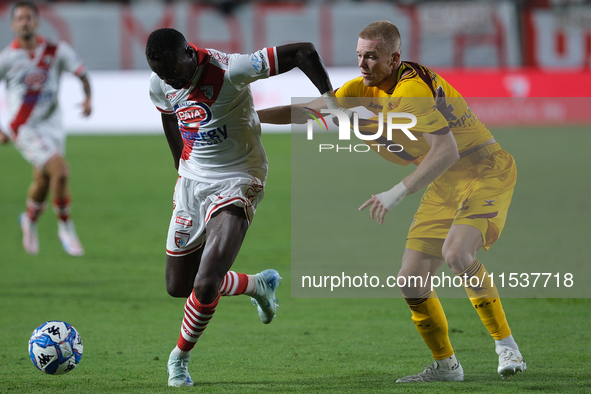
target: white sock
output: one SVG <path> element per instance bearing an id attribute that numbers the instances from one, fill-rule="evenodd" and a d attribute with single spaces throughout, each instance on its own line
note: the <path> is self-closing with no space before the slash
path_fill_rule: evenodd
<path id="1" fill-rule="evenodd" d="M 187 358 L 190 356 L 191 352 L 192 351 L 183 351 L 177 346 L 176 345 L 172 352 L 173 355 L 183 358 Z"/>
<path id="2" fill-rule="evenodd" d="M 257 289 L 257 280 L 255 275 L 247 275 L 248 277 L 248 283 L 246 288 L 244 292 L 245 295 L 252 296 L 256 295 Z"/>
<path id="3" fill-rule="evenodd" d="M 517 344 L 512 336 L 512 335 L 509 336 L 501 340 L 495 340 L 495 346 L 497 354 L 499 354 L 506 348 L 508 348 L 514 350 L 519 351 L 518 345 Z"/>
<path id="4" fill-rule="evenodd" d="M 454 354 L 450 357 L 446 358 L 442 360 L 436 360 L 436 361 L 441 369 L 450 370 L 454 370 L 459 368 L 459 363 Z"/>

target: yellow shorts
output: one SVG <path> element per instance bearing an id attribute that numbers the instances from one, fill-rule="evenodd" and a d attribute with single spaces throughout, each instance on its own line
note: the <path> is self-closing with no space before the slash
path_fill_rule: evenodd
<path id="1" fill-rule="evenodd" d="M 496 143 L 485 147 L 461 159 L 436 180 L 429 185 L 423 196 L 408 233 L 406 247 L 411 249 L 442 258 L 442 247 L 451 226 L 458 224 L 470 225 L 481 231 L 485 251 L 498 239 L 504 226 L 517 177 L 516 165 L 512 156 Z"/>

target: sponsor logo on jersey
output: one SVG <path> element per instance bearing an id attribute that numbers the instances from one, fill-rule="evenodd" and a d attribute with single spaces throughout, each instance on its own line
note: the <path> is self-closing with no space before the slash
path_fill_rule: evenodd
<path id="1" fill-rule="evenodd" d="M 177 231 L 175 231 L 175 245 L 179 248 L 181 249 L 185 247 L 188 243 L 190 238 L 190 234 Z"/>
<path id="2" fill-rule="evenodd" d="M 370 108 L 378 110 L 383 111 L 383 105 L 374 103 L 375 102 L 371 102 L 368 104 L 368 108 Z"/>
<path id="3" fill-rule="evenodd" d="M 208 123 L 212 117 L 210 107 L 203 103 L 191 101 L 187 101 L 177 105 L 175 109 L 177 117 L 182 126 L 190 128 L 198 128 Z"/>
<path id="4" fill-rule="evenodd" d="M 177 96 L 177 92 L 173 93 L 166 94 L 166 98 L 170 100 L 171 99 L 175 98 Z"/>
<path id="5" fill-rule="evenodd" d="M 472 127 L 477 121 L 477 117 L 472 111 L 470 107 L 466 107 L 464 113 L 460 118 L 456 117 L 451 121 L 448 122 L 450 128 L 457 128 L 464 127 L 462 128 Z M 453 110 L 453 106 L 452 107 Z"/>
<path id="6" fill-rule="evenodd" d="M 24 75 L 23 82 L 28 88 L 33 90 L 37 90 L 41 89 L 47 78 L 47 74 L 45 70 L 36 69 Z"/>
<path id="7" fill-rule="evenodd" d="M 184 141 L 192 146 L 207 146 L 216 145 L 221 143 L 227 139 L 228 135 L 227 130 L 227 125 L 222 125 L 224 126 L 209 130 L 203 130 L 203 131 L 187 129 L 183 127 L 180 128 L 181 135 Z"/>
<path id="8" fill-rule="evenodd" d="M 175 221 L 176 224 L 178 224 L 182 225 L 186 227 L 192 227 L 193 223 L 191 219 L 182 217 L 180 216 L 176 216 Z"/>

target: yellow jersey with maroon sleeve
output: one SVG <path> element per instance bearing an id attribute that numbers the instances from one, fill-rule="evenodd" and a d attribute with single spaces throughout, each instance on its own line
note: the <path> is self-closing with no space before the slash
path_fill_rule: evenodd
<path id="1" fill-rule="evenodd" d="M 362 76 L 349 81 L 335 92 L 342 105 L 350 108 L 363 107 L 378 116 L 358 122 L 358 131 L 363 135 L 375 135 L 376 139 L 364 141 L 387 160 L 402 165 L 419 164 L 430 149 L 424 137 L 425 134 L 444 134 L 451 131 L 455 138 L 460 154 L 466 152 L 465 156 L 427 187 L 408 233 L 406 248 L 442 258 L 442 247 L 451 227 L 459 224 L 473 226 L 481 232 L 485 251 L 499 238 L 504 226 L 516 179 L 516 166 L 512 156 L 496 143 L 488 145 L 474 152 L 467 151 L 492 139 L 492 134 L 475 115 L 460 94 L 442 78 L 430 69 L 415 63 L 403 62 L 398 70 L 397 81 L 393 88 L 387 92 L 374 87 L 365 87 Z M 417 140 L 411 140 L 402 130 L 392 130 L 389 138 L 386 125 L 382 125 L 382 134 L 378 132 L 381 122 L 387 122 L 386 116 L 379 117 L 380 113 L 384 114 L 393 112 L 411 114 L 416 117 L 416 125 L 408 129 Z M 385 149 L 393 146 L 402 146 L 404 149 Z M 396 125 L 409 122 L 397 121 Z"/>
<path id="2" fill-rule="evenodd" d="M 424 138 L 424 134 L 444 134 L 451 131 L 455 138 L 460 154 L 493 138 L 490 132 L 472 111 L 458 91 L 432 70 L 416 63 L 402 62 L 399 68 L 397 83 L 388 93 L 375 87 L 365 87 L 362 76 L 347 82 L 334 93 L 348 107 L 363 107 L 375 114 L 372 118 L 359 121 L 359 133 L 366 135 L 375 135 L 380 125 L 379 113 L 383 113 L 382 123 L 387 121 L 386 113 L 406 113 L 414 115 L 417 121 L 416 125 L 408 130 L 417 138 L 417 141 L 412 140 L 401 130 L 393 130 L 389 139 L 387 133 L 387 125 L 383 125 L 383 132 L 378 138 L 365 141 L 372 149 L 391 162 L 403 165 L 420 163 L 430 148 Z M 384 149 L 393 145 L 403 146 L 403 149 Z M 408 123 L 408 119 L 404 120 L 395 118 L 397 124 Z"/>

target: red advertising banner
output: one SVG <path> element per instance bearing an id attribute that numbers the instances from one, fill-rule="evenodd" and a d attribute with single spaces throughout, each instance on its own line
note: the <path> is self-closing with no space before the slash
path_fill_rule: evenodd
<path id="1" fill-rule="evenodd" d="M 536 69 L 521 68 L 513 70 L 474 69 L 470 70 L 448 69 L 435 69 L 437 73 L 451 84 L 465 97 L 591 97 L 591 71 L 544 71 Z"/>
<path id="2" fill-rule="evenodd" d="M 457 70 L 445 69 L 436 71 L 461 93 L 479 118 L 488 126 L 539 125 L 566 124 L 591 124 L 591 71 L 575 71 L 571 72 L 551 71 L 544 71 L 533 69 L 521 69 L 508 71 L 494 70 Z"/>

